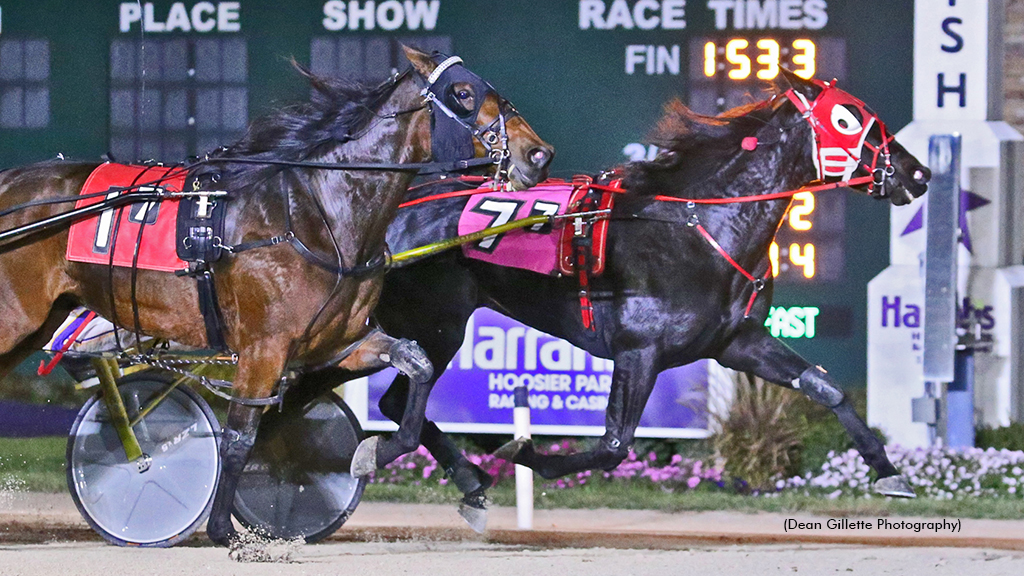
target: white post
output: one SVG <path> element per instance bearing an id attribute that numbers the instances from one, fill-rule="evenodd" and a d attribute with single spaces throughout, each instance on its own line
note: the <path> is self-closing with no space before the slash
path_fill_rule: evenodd
<path id="1" fill-rule="evenodd" d="M 533 470 L 525 466 L 515 465 L 516 489 L 517 525 L 519 529 L 529 530 L 533 528 L 533 513 L 534 501 Z M 530 438 L 530 410 L 528 402 L 528 392 L 526 386 L 518 386 L 514 392 L 514 435 L 515 439 L 524 438 Z"/>

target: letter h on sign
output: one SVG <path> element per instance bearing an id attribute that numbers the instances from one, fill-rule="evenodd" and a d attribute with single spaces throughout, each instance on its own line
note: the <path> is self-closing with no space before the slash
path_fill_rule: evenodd
<path id="1" fill-rule="evenodd" d="M 957 93 L 959 96 L 959 107 L 962 108 L 966 107 L 966 73 L 959 73 L 959 84 L 952 86 L 945 84 L 945 73 L 938 73 L 937 78 L 938 87 L 937 94 L 937 106 L 941 108 L 944 107 L 946 93 Z"/>

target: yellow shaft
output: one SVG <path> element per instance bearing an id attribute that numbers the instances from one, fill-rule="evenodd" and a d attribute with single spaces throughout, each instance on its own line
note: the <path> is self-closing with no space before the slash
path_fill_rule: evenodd
<path id="1" fill-rule="evenodd" d="M 547 223 L 552 220 L 550 216 L 538 215 L 513 221 L 502 225 L 486 228 L 477 232 L 459 236 L 397 253 L 392 255 L 390 260 L 393 266 L 407 264 L 414 260 L 435 254 L 465 244 L 478 241 L 487 237 L 526 227 Z"/>

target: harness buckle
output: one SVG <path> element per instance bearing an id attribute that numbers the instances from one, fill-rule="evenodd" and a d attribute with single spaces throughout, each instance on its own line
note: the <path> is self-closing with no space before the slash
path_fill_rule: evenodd
<path id="1" fill-rule="evenodd" d="M 765 283 L 764 279 L 758 278 L 752 281 L 753 287 L 755 292 L 760 292 L 765 287 Z"/>
<path id="2" fill-rule="evenodd" d="M 697 215 L 695 214 L 691 214 L 688 218 L 685 224 L 689 227 L 693 227 L 698 225 L 699 223 L 699 219 Z"/>
<path id="3" fill-rule="evenodd" d="M 218 236 L 214 236 L 212 240 L 212 247 L 216 249 L 218 248 L 226 251 L 229 253 L 234 253 L 234 246 L 224 244 L 222 238 Z"/>
<path id="4" fill-rule="evenodd" d="M 582 217 L 577 217 L 573 219 L 574 235 L 578 237 L 585 235 L 583 231 L 584 222 Z"/>

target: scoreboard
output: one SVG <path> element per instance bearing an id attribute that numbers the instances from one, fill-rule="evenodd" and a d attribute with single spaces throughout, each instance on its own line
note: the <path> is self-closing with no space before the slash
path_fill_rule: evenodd
<path id="1" fill-rule="evenodd" d="M 763 98 L 763 91 L 784 66 L 802 76 L 832 80 L 872 106 L 894 133 L 910 121 L 913 23 L 910 0 L 292 0 L 100 0 L 73 4 L 62 0 L 3 0 L 0 4 L 0 168 L 57 156 L 94 159 L 111 150 L 122 160 L 157 158 L 174 161 L 240 137 L 247 122 L 287 102 L 308 97 L 309 89 L 287 63 L 291 56 L 318 72 L 377 82 L 404 65 L 400 43 L 455 52 L 513 102 L 542 137 L 556 146 L 553 176 L 593 173 L 629 160 L 652 158 L 658 151 L 646 142 L 666 102 L 678 97 L 700 113 L 713 114 Z M 862 384 L 865 372 L 866 282 L 887 265 L 888 210 L 882 204 L 845 190 L 796 197 L 769 255 L 777 283 L 770 329 L 845 383 Z"/>

